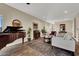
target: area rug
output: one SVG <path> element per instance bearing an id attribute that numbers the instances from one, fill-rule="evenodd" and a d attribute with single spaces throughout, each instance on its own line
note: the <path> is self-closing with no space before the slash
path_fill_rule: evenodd
<path id="1" fill-rule="evenodd" d="M 70 52 L 59 48 L 55 47 L 52 48 L 51 44 L 45 43 L 43 38 L 39 38 L 39 39 L 31 41 L 32 42 L 28 43 L 28 47 L 29 46 L 37 51 L 41 52 L 44 56 L 70 56 L 74 55 Z"/>

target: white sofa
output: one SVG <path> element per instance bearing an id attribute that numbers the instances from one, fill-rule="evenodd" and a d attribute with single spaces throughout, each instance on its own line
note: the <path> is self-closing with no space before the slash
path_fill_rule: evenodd
<path id="1" fill-rule="evenodd" d="M 63 36 L 53 36 L 51 40 L 51 42 L 52 46 L 53 46 L 67 50 L 74 52 L 75 52 L 75 41 L 71 36 L 71 35 L 66 34 L 62 37 Z"/>

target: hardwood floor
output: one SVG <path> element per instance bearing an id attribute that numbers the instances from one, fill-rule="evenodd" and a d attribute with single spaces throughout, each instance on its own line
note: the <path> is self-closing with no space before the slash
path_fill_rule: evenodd
<path id="1" fill-rule="evenodd" d="M 7 47 L 3 48 L 0 52 L 0 55 L 5 56 L 32 56 L 35 55 L 33 56 L 42 55 L 41 53 L 33 49 L 26 45 L 26 43 L 22 44 L 19 44 Z"/>
<path id="2" fill-rule="evenodd" d="M 61 49 L 57 48 L 52 49 L 52 48 L 51 44 L 46 43 L 45 44 L 44 39 L 40 38 L 41 39 L 33 40 L 30 42 L 25 42 L 23 45 L 22 43 L 11 46 L 5 47 L 0 51 L 0 56 L 72 56 L 72 54 L 68 52 Z"/>
<path id="3" fill-rule="evenodd" d="M 79 56 L 79 42 L 76 42 L 75 53 L 76 56 Z"/>

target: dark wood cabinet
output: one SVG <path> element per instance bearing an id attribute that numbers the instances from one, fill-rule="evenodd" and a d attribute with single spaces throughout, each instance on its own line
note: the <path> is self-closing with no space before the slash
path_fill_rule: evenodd
<path id="1" fill-rule="evenodd" d="M 1 49 L 7 45 L 7 44 L 11 43 L 17 39 L 22 38 L 22 43 L 24 43 L 24 39 L 26 35 L 26 32 L 18 32 L 16 33 L 4 33 L 0 34 L 0 49 Z"/>
<path id="2" fill-rule="evenodd" d="M 34 29 L 33 34 L 34 39 L 38 39 L 40 37 L 40 33 L 39 30 L 35 30 Z"/>

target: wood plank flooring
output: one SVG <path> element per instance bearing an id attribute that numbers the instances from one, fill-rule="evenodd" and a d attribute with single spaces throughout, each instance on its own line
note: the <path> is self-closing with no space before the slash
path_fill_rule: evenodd
<path id="1" fill-rule="evenodd" d="M 26 43 L 22 44 L 19 44 L 7 47 L 3 48 L 0 52 L 0 55 L 3 56 L 32 56 L 35 55 L 33 56 L 43 55 L 41 53 L 33 49 L 26 45 Z"/>
<path id="2" fill-rule="evenodd" d="M 11 46 L 6 47 L 8 46 L 4 47 L 1 51 L 0 49 L 0 56 L 72 56 L 72 54 L 68 52 L 61 49 L 57 48 L 52 49 L 52 48 L 51 44 L 46 43 L 45 44 L 44 39 L 40 38 L 41 39 L 33 40 L 30 42 L 25 42 L 23 45 L 22 43 Z"/>

